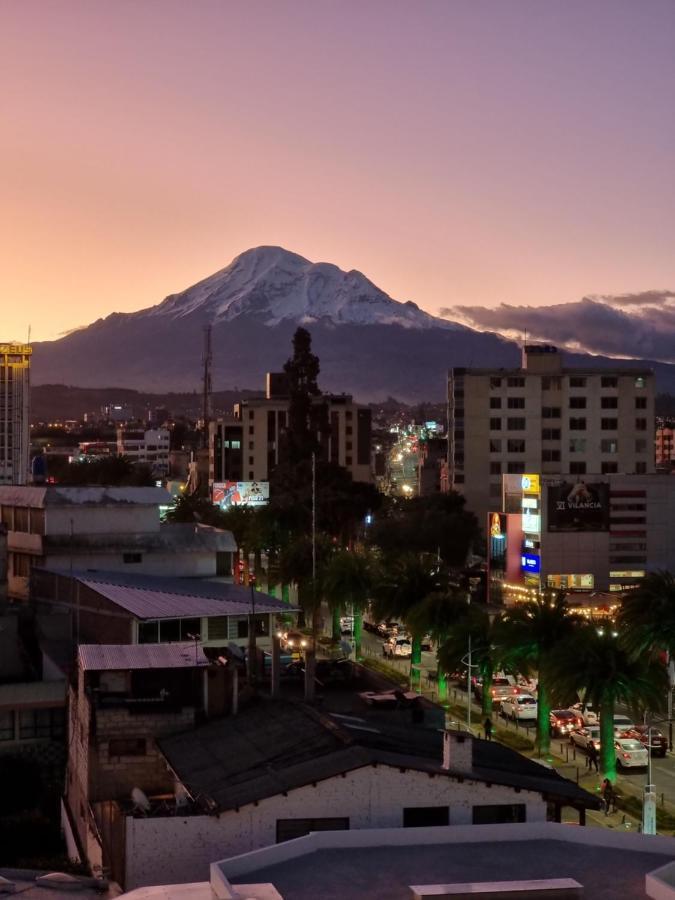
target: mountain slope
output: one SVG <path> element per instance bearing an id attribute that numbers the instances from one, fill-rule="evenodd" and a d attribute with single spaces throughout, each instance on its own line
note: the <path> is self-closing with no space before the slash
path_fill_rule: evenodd
<path id="1" fill-rule="evenodd" d="M 410 401 L 444 399 L 446 370 L 454 366 L 518 366 L 520 357 L 518 345 L 494 334 L 482 332 L 429 315 L 414 304 L 395 301 L 357 271 L 345 272 L 328 263 L 317 264 L 277 247 L 260 247 L 241 254 L 226 268 L 156 306 L 130 314 L 115 313 L 61 339 L 34 345 L 33 376 L 34 384 L 57 383 L 96 387 L 113 385 L 157 392 L 199 390 L 205 324 L 212 325 L 214 389 L 262 388 L 265 372 L 278 369 L 290 355 L 292 334 L 299 323 L 309 327 L 321 365 L 320 385 L 324 390 L 349 392 L 363 400 L 377 400 L 391 395 Z M 658 364 L 659 390 L 675 390 L 675 367 Z M 614 360 L 571 353 L 567 358 L 586 365 L 615 365 Z"/>

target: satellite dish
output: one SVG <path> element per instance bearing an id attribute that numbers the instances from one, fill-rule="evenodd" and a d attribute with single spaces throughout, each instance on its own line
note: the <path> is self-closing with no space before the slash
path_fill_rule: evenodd
<path id="1" fill-rule="evenodd" d="M 150 811 L 151 807 L 150 801 L 144 792 L 139 787 L 134 787 L 131 792 L 131 797 L 133 805 L 135 811 L 146 813 Z"/>

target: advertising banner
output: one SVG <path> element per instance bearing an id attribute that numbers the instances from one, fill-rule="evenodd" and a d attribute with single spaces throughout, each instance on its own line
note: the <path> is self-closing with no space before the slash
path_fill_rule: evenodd
<path id="1" fill-rule="evenodd" d="M 600 532 L 609 530 L 609 484 L 605 482 L 594 482 L 590 483 L 580 480 L 575 482 L 563 481 L 548 485 L 548 532 Z"/>
<path id="2" fill-rule="evenodd" d="M 212 500 L 214 504 L 225 510 L 233 506 L 259 506 L 266 505 L 269 501 L 269 482 L 237 482 L 229 481 L 221 483 L 214 483 L 212 490 Z"/>

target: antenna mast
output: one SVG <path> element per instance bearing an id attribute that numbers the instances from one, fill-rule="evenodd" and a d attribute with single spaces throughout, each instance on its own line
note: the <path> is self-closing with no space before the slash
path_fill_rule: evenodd
<path id="1" fill-rule="evenodd" d="M 211 374 L 212 354 L 211 337 L 212 325 L 205 325 L 204 334 L 203 381 L 203 404 L 202 408 L 203 430 L 203 447 L 208 449 L 209 443 L 209 427 L 211 415 L 211 406 L 212 378 Z"/>

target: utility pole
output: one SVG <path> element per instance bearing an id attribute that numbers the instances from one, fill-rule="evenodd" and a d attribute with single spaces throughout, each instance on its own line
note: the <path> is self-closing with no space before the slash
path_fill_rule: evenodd
<path id="1" fill-rule="evenodd" d="M 209 427 L 211 416 L 211 404 L 212 382 L 211 368 L 212 362 L 212 352 L 211 337 L 212 327 L 209 323 L 204 329 L 203 381 L 202 415 L 203 423 L 203 448 L 207 449 L 209 445 Z"/>

